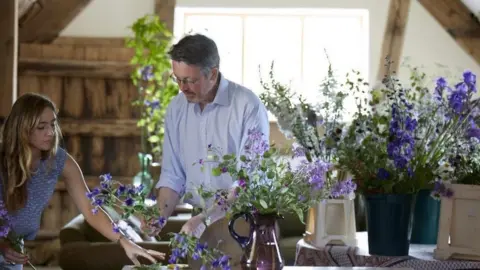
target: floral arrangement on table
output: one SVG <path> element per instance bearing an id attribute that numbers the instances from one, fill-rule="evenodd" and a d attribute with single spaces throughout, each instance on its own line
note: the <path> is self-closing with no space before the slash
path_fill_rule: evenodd
<path id="1" fill-rule="evenodd" d="M 450 196 L 452 192 L 443 186 L 443 181 L 448 180 L 440 176 L 441 164 L 450 159 L 449 154 L 457 152 L 459 142 L 464 141 L 465 136 L 476 128 L 473 118 L 475 113 L 473 108 L 472 95 L 476 92 L 475 77 L 473 73 L 467 71 L 463 73 L 463 79 L 453 86 L 449 85 L 444 78 L 439 78 L 433 91 L 424 85 L 424 75 L 413 72 L 408 86 L 402 85 L 397 78 L 391 75 L 385 77 L 382 87 L 370 90 L 371 100 L 357 100 L 358 110 L 349 128 L 343 143 L 339 149 L 339 165 L 352 172 L 358 185 L 358 190 L 363 193 L 396 194 L 412 194 L 417 192 L 421 189 L 435 189 L 434 195 Z"/>
<path id="2" fill-rule="evenodd" d="M 278 154 L 279 150 L 269 146 L 262 134 L 255 130 L 250 130 L 243 154 L 238 157 L 232 154 L 224 155 L 219 155 L 220 148 L 208 145 L 209 153 L 208 157 L 199 161 L 200 166 L 209 168 L 214 176 L 228 174 L 234 179 L 236 184 L 229 190 L 216 190 L 210 191 L 204 187 L 199 187 L 202 197 L 213 202 L 212 208 L 219 207 L 229 216 L 236 213 L 269 214 L 280 216 L 290 212 L 297 213 L 303 221 L 303 214 L 313 203 L 332 196 L 326 186 L 325 175 L 332 165 L 318 160 L 314 162 L 305 162 L 296 169 L 292 169 L 286 159 Z M 147 197 L 142 191 L 143 186 L 136 187 L 122 184 L 112 179 L 111 175 L 107 174 L 101 176 L 101 182 L 100 186 L 87 193 L 87 197 L 91 200 L 95 214 L 102 206 L 109 206 L 122 210 L 124 219 L 133 214 L 143 217 L 153 227 L 163 227 L 166 222 L 156 206 L 147 206 L 146 201 Z M 191 258 L 201 260 L 205 265 L 229 270 L 229 257 L 221 252 L 217 247 L 209 247 L 204 243 L 200 243 L 198 238 L 184 234 L 172 234 L 170 241 L 172 252 L 169 263 L 174 264 L 183 258 Z M 121 232 L 116 221 L 113 225 L 113 229 L 117 232 Z M 229 194 L 233 194 L 233 199 L 229 200 Z M 160 264 L 149 266 L 153 269 Z"/>
<path id="3" fill-rule="evenodd" d="M 304 212 L 314 203 L 330 197 L 342 196 L 351 192 L 353 187 L 342 189 L 327 186 L 326 174 L 331 168 L 333 164 L 317 159 L 311 162 L 304 161 L 297 168 L 292 168 L 288 159 L 280 154 L 279 149 L 269 145 L 268 140 L 262 133 L 253 129 L 248 131 L 248 138 L 241 155 L 230 154 L 222 155 L 220 149 L 212 145 L 208 145 L 208 156 L 199 160 L 195 165 L 200 165 L 202 170 L 209 172 L 214 176 L 219 176 L 226 173 L 236 182 L 231 190 L 210 190 L 202 186 L 200 196 L 210 201 L 212 205 L 226 211 L 227 217 L 242 213 L 250 213 L 256 215 L 273 215 L 281 217 L 289 213 L 296 213 L 303 222 Z"/>
<path id="4" fill-rule="evenodd" d="M 148 205 L 147 200 L 156 200 L 152 195 L 147 196 L 143 189 L 146 187 L 142 185 L 136 186 L 123 184 L 113 179 L 110 174 L 100 175 L 100 185 L 85 194 L 90 200 L 93 207 L 92 211 L 95 215 L 103 206 L 106 206 L 114 208 L 122 213 L 121 221 L 127 219 L 131 215 L 142 217 L 147 223 L 147 227 L 153 230 L 160 229 L 166 224 L 166 219 L 161 215 L 160 211 L 156 205 Z M 215 269 L 229 269 L 229 259 L 215 247 L 209 247 L 204 243 L 200 243 L 199 239 L 185 234 L 171 233 L 170 244 L 172 248 L 172 253 L 169 259 L 169 264 L 176 264 L 179 259 L 184 259 L 188 256 L 196 260 L 201 260 L 205 265 L 210 265 Z M 113 221 L 112 228 L 116 233 L 121 233 L 123 229 L 118 225 L 120 220 Z M 158 263 L 151 265 L 143 266 L 137 269 L 158 269 L 162 264 Z"/>
<path id="5" fill-rule="evenodd" d="M 305 157 L 310 163 L 318 159 L 334 164 L 327 173 L 326 184 L 330 189 L 355 191 L 356 187 L 351 177 L 344 178 L 346 172 L 341 171 L 334 165 L 338 163 L 337 149 L 343 142 L 346 122 L 344 118 L 345 112 L 344 104 L 349 92 L 359 84 L 363 84 L 363 80 L 359 79 L 355 82 L 347 80 L 346 85 L 340 85 L 337 80 L 331 64 L 329 63 L 327 75 L 320 86 L 319 97 L 320 103 L 309 103 L 300 95 L 295 94 L 289 87 L 275 80 L 273 71 L 274 67 L 273 62 L 269 74 L 270 83 L 260 81 L 264 89 L 260 97 L 270 112 L 276 116 L 279 129 L 286 137 L 295 139 L 294 157 Z M 352 74 L 358 76 L 358 71 Z M 346 195 L 350 194 L 342 192 Z"/>
<path id="6" fill-rule="evenodd" d="M 21 254 L 27 254 L 23 244 L 23 237 L 16 234 L 12 228 L 11 216 L 9 215 L 4 203 L 0 200 L 0 238 L 6 240 L 10 244 L 12 249 Z M 29 260 L 27 262 L 32 269 L 36 269 Z"/>

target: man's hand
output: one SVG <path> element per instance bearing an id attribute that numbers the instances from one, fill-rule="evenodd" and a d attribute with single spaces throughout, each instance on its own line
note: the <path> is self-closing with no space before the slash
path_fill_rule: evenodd
<path id="1" fill-rule="evenodd" d="M 158 235 L 166 224 L 167 223 L 167 219 L 163 217 L 159 217 L 157 218 L 152 218 L 148 220 L 146 220 L 142 218 L 141 221 L 141 230 L 147 233 L 150 237 L 154 237 Z"/>
<path id="2" fill-rule="evenodd" d="M 205 221 L 205 217 L 203 214 L 199 214 L 190 218 L 182 227 L 180 233 L 184 233 L 199 238 L 205 230 L 206 228 Z"/>

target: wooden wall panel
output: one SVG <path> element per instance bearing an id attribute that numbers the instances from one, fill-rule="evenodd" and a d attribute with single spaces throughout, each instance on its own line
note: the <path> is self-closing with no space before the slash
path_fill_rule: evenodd
<path id="1" fill-rule="evenodd" d="M 0 117 L 6 117 L 9 112 L 16 94 L 17 60 L 18 34 L 18 0 L 4 0 L 0 2 Z"/>

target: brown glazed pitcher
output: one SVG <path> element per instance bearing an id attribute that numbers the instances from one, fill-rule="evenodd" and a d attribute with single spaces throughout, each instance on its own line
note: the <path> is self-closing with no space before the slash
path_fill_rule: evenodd
<path id="1" fill-rule="evenodd" d="M 244 252 L 241 261 L 241 268 L 245 270 L 281 270 L 284 266 L 278 245 L 276 231 L 275 229 L 278 216 L 276 214 L 266 215 L 253 215 L 249 213 L 238 213 L 230 219 L 228 228 L 231 235 L 239 244 L 242 248 Z M 248 237 L 241 236 L 236 233 L 234 227 L 236 220 L 242 216 L 246 221 L 250 223 L 250 232 Z"/>

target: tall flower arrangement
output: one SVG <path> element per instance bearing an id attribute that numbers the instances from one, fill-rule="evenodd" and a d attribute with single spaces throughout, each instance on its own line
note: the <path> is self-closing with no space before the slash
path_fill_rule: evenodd
<path id="1" fill-rule="evenodd" d="M 363 84 L 363 80 L 360 78 L 355 81 L 348 79 L 345 85 L 340 85 L 336 78 L 331 64 L 329 63 L 327 76 L 324 79 L 320 86 L 319 95 L 320 102 L 316 103 L 310 103 L 302 96 L 294 93 L 289 87 L 276 81 L 273 70 L 273 62 L 271 68 L 269 75 L 270 82 L 268 83 L 261 81 L 264 91 L 259 97 L 265 104 L 268 110 L 277 117 L 277 123 L 282 133 L 288 137 L 295 139 L 294 157 L 305 157 L 307 161 L 315 163 L 318 160 L 330 162 L 335 168 L 338 161 L 337 148 L 342 144 L 345 131 L 345 100 L 353 88 L 358 87 Z M 350 177 L 344 182 L 339 182 L 340 177 L 334 173 L 341 173 L 337 170 L 330 170 L 327 173 L 326 185 L 332 189 L 341 190 L 349 190 L 353 192 L 356 188 Z M 359 72 L 352 72 L 352 76 L 358 76 Z"/>
<path id="2" fill-rule="evenodd" d="M 200 187 L 206 200 L 210 199 L 210 204 L 216 207 L 221 207 L 230 216 L 241 213 L 284 216 L 289 213 L 296 213 L 302 221 L 304 212 L 314 203 L 332 196 L 340 196 L 351 191 L 334 190 L 334 195 L 326 183 L 326 174 L 330 169 L 332 165 L 319 159 L 312 162 L 305 161 L 295 168 L 291 167 L 289 161 L 280 155 L 278 149 L 269 146 L 268 141 L 258 130 L 249 130 L 247 142 L 241 154 L 237 155 L 232 154 L 222 155 L 221 150 L 212 145 L 208 145 L 208 156 L 200 159 L 195 165 L 203 166 L 201 170 L 205 170 L 215 176 L 227 174 L 236 182 L 232 189 L 205 192 L 206 187 Z"/>
<path id="3" fill-rule="evenodd" d="M 472 95 L 476 92 L 475 75 L 466 70 L 461 81 L 450 86 L 444 78 L 438 78 L 434 91 L 420 85 L 420 77 L 412 75 L 410 84 L 403 86 L 395 76 L 387 76 L 383 82 L 383 86 L 370 91 L 371 97 L 370 101 L 359 101 L 358 110 L 345 138 L 345 142 L 340 148 L 339 163 L 354 174 L 359 190 L 365 193 L 414 193 L 421 189 L 437 187 L 440 192 L 441 183 L 438 172 L 441 163 L 453 152 L 457 150 L 457 142 L 470 130 L 476 126 L 473 119 Z M 442 188 L 441 193 L 445 195 L 450 195 L 448 190 Z"/>

